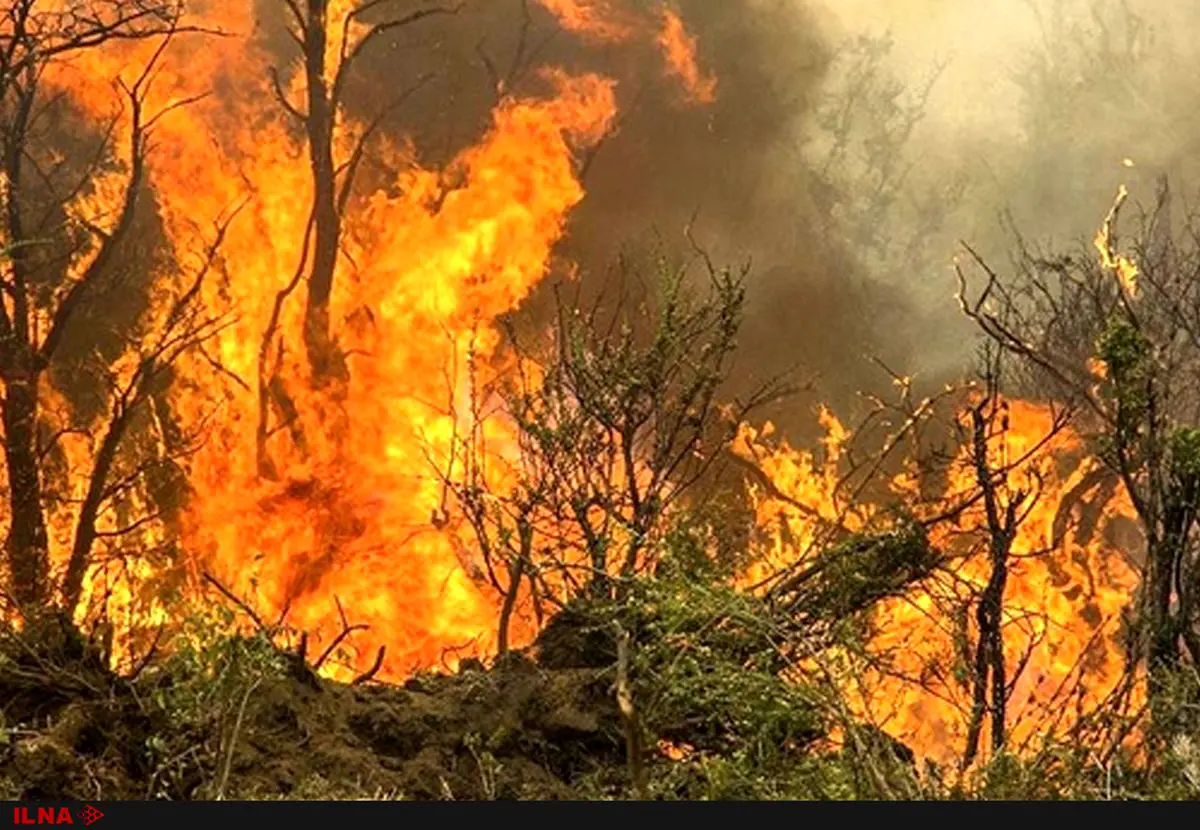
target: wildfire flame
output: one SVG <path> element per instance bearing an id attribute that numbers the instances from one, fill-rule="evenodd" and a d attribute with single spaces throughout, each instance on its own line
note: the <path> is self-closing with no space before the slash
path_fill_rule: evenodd
<path id="1" fill-rule="evenodd" d="M 273 59 L 253 41 L 252 3 L 197 2 L 196 23 L 233 34 L 199 43 L 181 37 L 157 68 L 147 109 L 166 114 L 154 124 L 148 183 L 173 256 L 156 277 L 156 314 L 187 285 L 216 221 L 245 206 L 228 228 L 202 302 L 227 322 L 205 350 L 180 364 L 170 403 L 175 420 L 208 426 L 204 441 L 178 460 L 187 475 L 188 504 L 177 528 L 153 521 L 103 543 L 86 583 L 85 601 L 104 599 L 112 625 L 151 630 L 166 619 L 163 579 L 175 547 L 185 551 L 194 587 L 207 572 L 269 619 L 281 618 L 322 644 L 338 635 L 343 608 L 390 650 L 385 677 L 489 651 L 499 599 L 474 578 L 458 537 L 440 526 L 447 496 L 429 463 L 444 463 L 460 429 L 465 364 L 475 358 L 486 371 L 501 342 L 495 321 L 521 303 L 548 273 L 552 249 L 584 194 L 575 159 L 609 133 L 619 112 L 615 84 L 605 77 L 546 69 L 544 97 L 505 98 L 494 110 L 487 134 L 440 171 L 422 167 L 406 140 L 380 137 L 372 147 L 391 177 L 356 192 L 337 268 L 332 309 L 351 371 L 344 395 L 334 402 L 311 391 L 304 375 L 302 307 L 287 291 L 305 254 L 313 187 L 305 147 L 267 83 Z M 1078 706 L 1095 705 L 1120 680 L 1119 615 L 1134 587 L 1136 574 L 1106 529 L 1131 513 L 1117 491 L 1097 505 L 1102 527 L 1089 533 L 1060 520 L 1073 495 L 1089 490 L 1096 468 L 1077 436 L 1065 430 L 1013 474 L 1038 477 L 1041 497 L 1015 540 L 1004 626 L 1010 666 L 1022 666 L 1012 691 L 1013 741 L 1027 740 L 1052 716 L 1073 717 L 1058 692 L 1073 678 L 1085 678 Z M 986 578 L 984 560 L 966 555 L 951 579 L 926 584 L 878 609 L 872 650 L 879 659 L 863 668 L 859 711 L 928 757 L 947 757 L 960 749 L 968 700 L 962 682 L 938 668 L 960 665 L 964 629 L 953 614 Z M 772 441 L 770 431 L 743 427 L 738 444 L 787 498 L 756 492 L 757 519 L 769 538 L 749 582 L 812 552 L 821 518 L 858 530 L 879 517 L 872 505 L 847 507 L 837 502 L 838 463 L 849 432 L 829 413 L 822 414 L 827 434 L 823 459 Z M 662 5 L 656 25 L 602 0 L 538 0 L 566 29 L 611 43 L 651 32 L 671 73 L 699 104 L 714 101 L 717 81 L 698 68 L 695 43 L 677 13 Z M 136 78 L 159 46 L 153 42 L 111 42 L 51 66 L 44 80 L 100 123 L 127 118 L 109 81 Z M 1050 414 L 1038 405 L 1016 401 L 996 452 L 1019 458 L 1045 434 Z M 124 175 L 105 173 L 67 207 L 72 214 L 100 227 L 110 222 L 123 196 Z M 53 557 L 60 567 L 68 553 L 79 484 L 74 482 L 51 522 Z M 71 433 L 61 443 L 66 469 L 85 469 L 97 450 L 91 435 Z M 1096 244 L 1131 293 L 1136 289 L 1136 265 L 1110 252 L 1111 220 Z M 337 161 L 347 160 L 368 126 L 339 113 Z M 949 549 L 980 526 L 977 510 L 969 509 L 934 542 Z M 275 419 L 262 432 L 258 392 L 289 400 L 295 415 Z M 51 426 L 67 426 L 60 394 L 48 387 L 42 396 Z M 332 3 L 330 30 L 361 37 L 355 25 L 344 27 L 351 5 Z M 127 516 L 115 510 L 98 522 L 102 532 L 127 528 Z M 139 356 L 133 349 L 113 367 L 117 380 L 135 370 Z M 147 493 L 131 493 L 125 510 L 153 514 Z M 368 648 L 336 671 L 359 672 L 372 661 Z M 295 101 L 303 79 L 294 71 L 280 86 Z M 488 445 L 501 450 L 511 437 L 493 426 Z M 971 489 L 968 478 L 951 479 L 946 496 Z M 327 72 L 344 45 L 335 37 L 326 56 Z M 515 643 L 534 633 L 526 622 L 511 634 Z M 912 492 L 913 478 L 900 478 L 897 492 Z"/>
<path id="2" fill-rule="evenodd" d="M 1011 689 L 1008 705 L 1009 746 L 1023 747 L 1047 732 L 1061 733 L 1117 691 L 1126 675 L 1121 639 L 1124 612 L 1139 579 L 1121 544 L 1121 524 L 1135 513 L 1120 488 L 1106 488 L 1098 460 L 1088 455 L 1080 437 L 1070 430 L 1053 431 L 1053 413 L 1042 405 L 1016 400 L 1008 402 L 1008 428 L 992 438 L 988 453 L 996 459 L 1020 460 L 1007 475 L 1004 487 L 1036 489 L 1036 499 L 1013 540 L 1002 627 Z M 874 611 L 868 661 L 846 656 L 840 673 L 857 715 L 879 726 L 923 757 L 945 763 L 961 758 L 972 706 L 969 657 L 963 650 L 977 635 L 970 609 L 989 578 L 989 561 L 979 542 L 987 527 L 981 504 L 968 505 L 952 522 L 932 524 L 930 542 L 952 557 L 953 565 L 899 597 L 882 602 Z M 821 520 L 837 521 L 853 532 L 881 515 L 875 508 L 859 506 L 848 513 L 834 495 L 841 475 L 837 452 L 826 452 L 824 458 L 765 439 L 762 434 L 744 427 L 735 450 L 758 463 L 773 483 L 776 492 L 754 491 L 759 526 L 765 532 L 764 573 L 813 555 Z M 967 503 L 977 487 L 968 447 L 963 449 L 936 504 Z M 914 497 L 920 481 L 909 472 L 892 482 L 897 498 L 905 504 L 930 503 Z M 823 414 L 829 443 L 841 447 L 850 436 L 836 418 Z M 753 584 L 763 575 L 755 571 L 746 578 Z"/>
<path id="3" fill-rule="evenodd" d="M 170 405 L 178 421 L 210 424 L 203 443 L 185 459 L 189 501 L 178 529 L 152 522 L 122 547 L 162 550 L 176 534 L 198 585 L 207 574 L 273 621 L 277 616 L 321 643 L 337 635 L 341 608 L 388 646 L 387 677 L 489 651 L 499 599 L 473 577 L 459 538 L 441 526 L 448 496 L 429 465 L 446 463 L 461 417 L 468 353 L 486 371 L 500 340 L 493 321 L 517 307 L 547 274 L 553 248 L 584 191 L 577 175 L 576 156 L 610 133 L 617 111 L 615 83 L 598 75 L 544 69 L 545 97 L 503 98 L 486 135 L 440 171 L 423 168 L 406 140 L 379 136 L 371 148 L 381 167 L 397 173 L 356 193 L 349 209 L 330 312 L 350 368 L 348 387 L 335 405 L 308 387 L 302 353 L 303 303 L 286 292 L 305 253 L 313 184 L 304 145 L 267 82 L 274 61 L 250 36 L 256 24 L 246 4 L 196 2 L 189 23 L 229 33 L 199 42 L 180 35 L 157 65 L 145 110 L 165 113 L 154 125 L 148 180 L 170 244 L 182 262 L 213 235 L 209 224 L 246 205 L 224 234 L 214 275 L 204 286 L 204 304 L 228 321 L 219 335 L 180 365 Z M 129 123 L 112 80 L 132 84 L 160 47 L 157 42 L 112 41 L 52 67 L 46 80 L 99 122 Z M 632 38 L 638 18 L 612 3 L 543 1 L 566 29 L 606 40 Z M 122 554 L 122 588 L 107 587 L 117 574 L 103 565 L 88 574 L 85 594 L 104 598 L 109 619 L 153 592 L 136 588 L 163 563 Z M 337 0 L 327 10 L 326 76 L 363 33 L 353 3 Z M 97 224 L 120 206 L 127 170 L 98 179 L 70 210 Z M 368 126 L 338 112 L 334 152 L 344 165 Z M 286 395 L 292 414 L 261 427 L 259 390 L 274 402 Z M 303 101 L 304 72 L 291 68 L 278 83 L 287 104 Z M 64 562 L 74 516 L 55 516 L 55 561 Z M 188 281 L 185 268 L 158 273 L 164 303 Z M 95 449 L 86 441 L 66 442 L 73 466 L 83 470 Z M 368 648 L 339 671 L 361 671 L 374 654 Z M 143 628 L 162 619 L 163 610 L 141 611 Z M 504 446 L 502 427 L 491 426 L 490 447 Z M 517 642 L 533 631 L 513 631 Z"/>
<path id="4" fill-rule="evenodd" d="M 676 12 L 664 6 L 662 13 L 663 25 L 657 37 L 657 42 L 667 63 L 668 71 L 680 80 L 689 94 L 692 101 L 698 104 L 712 104 L 716 99 L 717 82 L 715 78 L 703 74 L 697 61 L 695 38 L 688 34 L 683 21 Z"/>
<path id="5" fill-rule="evenodd" d="M 630 11 L 610 0 L 539 0 L 540 4 L 556 17 L 563 28 L 599 42 L 610 43 L 625 43 L 641 38 L 643 33 L 656 31 L 652 39 L 663 59 L 667 73 L 682 84 L 689 103 L 697 105 L 712 104 L 716 99 L 717 80 L 701 70 L 697 55 L 697 40 L 688 31 L 680 14 L 665 3 L 660 6 L 656 21 Z"/>
<path id="6" fill-rule="evenodd" d="M 537 0 L 543 7 L 556 17 L 562 28 L 601 42 L 623 42 L 635 36 L 637 29 L 629 14 L 620 8 L 618 4 L 609 0 Z"/>
<path id="7" fill-rule="evenodd" d="M 1131 298 L 1137 296 L 1139 271 L 1138 267 L 1132 259 L 1116 252 L 1114 248 L 1114 226 L 1120 210 L 1129 195 L 1126 186 L 1121 185 L 1113 204 L 1094 240 L 1094 245 L 1099 254 L 1102 266 L 1115 274 L 1124 293 Z"/>

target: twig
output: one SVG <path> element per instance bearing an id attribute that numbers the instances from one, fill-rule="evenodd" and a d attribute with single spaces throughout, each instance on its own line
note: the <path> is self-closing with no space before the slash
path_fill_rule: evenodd
<path id="1" fill-rule="evenodd" d="M 257 678 L 246 690 L 240 704 L 238 714 L 232 732 L 219 786 L 214 800 L 219 801 L 224 800 L 224 794 L 231 768 L 238 737 L 243 721 L 249 698 L 261 682 L 261 678 Z"/>
<path id="2" fill-rule="evenodd" d="M 270 629 L 265 625 L 259 616 L 247 603 L 236 596 L 232 591 L 227 588 L 218 580 L 208 572 L 206 570 L 203 574 L 203 579 L 212 585 L 223 595 L 232 602 L 249 617 L 258 627 L 261 632 L 265 633 L 269 633 Z"/>
<path id="3" fill-rule="evenodd" d="M 322 653 L 312 666 L 313 671 L 318 671 L 321 667 L 343 641 L 351 634 L 357 631 L 369 630 L 369 626 L 364 624 L 354 624 L 356 625 L 344 626 L 342 630 Z"/>
<path id="4" fill-rule="evenodd" d="M 164 630 L 164 626 L 160 625 L 156 631 L 155 636 L 150 646 L 147 651 L 134 667 L 128 680 L 132 683 L 138 678 L 149 664 L 155 655 Z"/>
<path id="5" fill-rule="evenodd" d="M 619 623 L 615 623 L 617 631 L 617 658 L 616 699 L 624 723 L 628 766 L 630 771 L 635 797 L 639 800 L 648 800 L 642 745 L 641 725 L 629 681 L 629 635 Z"/>
<path id="6" fill-rule="evenodd" d="M 381 645 L 378 650 L 375 661 L 370 669 L 356 677 L 351 683 L 352 687 L 364 684 L 372 679 L 382 667 L 386 651 L 386 646 Z"/>

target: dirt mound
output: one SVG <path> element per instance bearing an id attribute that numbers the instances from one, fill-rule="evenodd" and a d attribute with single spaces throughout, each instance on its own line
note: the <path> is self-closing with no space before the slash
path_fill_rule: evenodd
<path id="1" fill-rule="evenodd" d="M 320 681 L 284 670 L 218 699 L 206 700 L 201 688 L 188 716 L 179 715 L 180 679 L 151 669 L 134 681 L 115 676 L 84 654 L 64 655 L 61 649 L 51 656 L 30 651 L 0 660 L 0 796 L 20 799 L 273 798 L 405 797 L 422 799 L 577 798 L 580 780 L 620 782 L 624 773 L 624 748 L 608 670 L 592 668 L 549 669 L 515 653 L 488 669 L 470 662 L 456 675 L 414 677 L 402 687 L 379 685 L 355 687 Z"/>

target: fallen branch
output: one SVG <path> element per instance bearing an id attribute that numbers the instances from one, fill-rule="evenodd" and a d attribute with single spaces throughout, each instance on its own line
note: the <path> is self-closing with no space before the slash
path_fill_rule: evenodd
<path id="1" fill-rule="evenodd" d="M 382 667 L 386 651 L 386 646 L 380 646 L 377 653 L 375 661 L 370 669 L 356 677 L 351 683 L 352 687 L 364 684 L 374 678 L 374 677 Z"/>

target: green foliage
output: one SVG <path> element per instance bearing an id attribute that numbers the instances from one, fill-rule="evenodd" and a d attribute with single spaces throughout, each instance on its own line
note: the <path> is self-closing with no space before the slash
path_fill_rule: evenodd
<path id="1" fill-rule="evenodd" d="M 147 739 L 145 749 L 149 763 L 154 770 L 151 795 L 155 797 L 181 797 L 199 783 L 206 797 L 215 797 L 221 785 L 222 765 L 227 763 L 230 741 L 236 741 L 252 693 L 266 681 L 284 677 L 288 668 L 283 653 L 263 634 L 247 637 L 232 635 L 233 614 L 222 606 L 215 617 L 190 617 L 175 637 L 170 657 L 155 671 L 162 681 L 154 684 L 149 698 L 157 716 L 170 727 L 158 730 Z"/>
<path id="2" fill-rule="evenodd" d="M 847 800 L 855 798 L 857 793 L 853 775 L 849 768 L 835 760 L 799 755 L 785 767 L 764 765 L 760 759 L 741 751 L 722 757 L 708 756 L 675 764 L 660 770 L 654 784 L 655 794 L 661 797 L 694 800 Z"/>
<path id="3" fill-rule="evenodd" d="M 218 613 L 220 622 L 194 617 L 187 620 L 174 641 L 174 650 L 161 669 L 171 678 L 171 683 L 155 691 L 155 701 L 174 718 L 188 721 L 212 715 L 220 701 L 236 694 L 255 682 L 282 675 L 286 667 L 282 652 L 263 634 L 246 637 L 229 635 L 226 625 L 232 622 L 232 616 L 222 608 Z"/>
<path id="4" fill-rule="evenodd" d="M 690 744 L 698 750 L 722 754 L 739 753 L 765 764 L 782 763 L 785 755 L 804 747 L 822 733 L 811 697 L 803 685 L 784 681 L 779 675 L 781 646 L 766 610 L 752 598 L 721 586 L 697 586 L 686 582 L 660 581 L 645 585 L 640 598 L 647 612 L 639 632 L 632 670 L 643 698 L 645 723 L 659 737 Z"/>
<path id="5" fill-rule="evenodd" d="M 1107 381 L 1104 385 L 1104 392 L 1115 406 L 1113 427 L 1099 438 L 1098 454 L 1111 466 L 1119 470 L 1126 467 L 1138 456 L 1141 449 L 1139 443 L 1145 427 L 1144 421 L 1148 413 L 1151 393 L 1147 375 L 1151 346 L 1144 333 L 1125 317 L 1114 317 L 1108 324 L 1097 343 L 1097 355 L 1107 368 Z"/>
<path id="6" fill-rule="evenodd" d="M 616 627 L 631 634 L 630 680 L 648 747 L 662 741 L 685 750 L 683 759 L 660 757 L 651 765 L 651 789 L 656 798 L 721 799 L 840 798 L 864 794 L 864 787 L 847 755 L 815 752 L 815 743 L 828 734 L 832 724 L 826 689 L 785 673 L 796 647 L 790 615 L 731 583 L 727 567 L 706 554 L 702 529 L 684 524 L 676 527 L 660 548 L 655 575 L 634 580 L 620 600 L 582 600 L 572 607 L 578 624 L 607 637 L 591 641 L 608 652 L 598 663 L 614 659 Z"/>
<path id="7" fill-rule="evenodd" d="M 1177 749 L 1165 754 L 1152 770 L 1121 755 L 1102 763 L 1089 748 L 1061 739 L 1053 739 L 1032 756 L 1002 755 L 946 791 L 943 797 L 957 799 L 1002 800 L 1179 800 L 1200 798 L 1200 789 L 1190 778 L 1195 770 L 1190 739 L 1180 742 Z"/>
<path id="8" fill-rule="evenodd" d="M 484 472 L 490 461 L 477 439 L 480 423 L 475 423 L 462 443 L 461 479 L 447 475 L 446 482 L 468 520 L 494 587 L 506 596 L 521 576 L 557 571 L 589 593 L 609 592 L 613 576 L 629 577 L 666 528 L 668 508 L 701 479 L 731 429 L 716 394 L 728 374 L 745 302 L 745 271 L 718 270 L 705 260 L 707 284 L 698 292 L 687 267 L 673 267 L 663 259 L 655 262 L 656 290 L 648 301 L 634 303 L 624 287 L 610 306 L 602 296 L 592 308 L 559 305 L 552 346 L 543 343 L 526 348 L 514 328 L 508 329 L 514 350 L 528 354 L 541 367 L 535 378 L 520 370 L 504 377 L 495 390 L 518 433 L 519 456 L 510 463 L 516 486 L 499 493 L 488 489 Z M 482 422 L 483 394 L 472 391 L 472 416 Z M 586 570 L 573 561 L 580 549 L 587 554 Z M 496 579 L 495 572 L 508 570 L 508 579 Z M 541 591 L 547 583 L 530 578 Z"/>
<path id="9" fill-rule="evenodd" d="M 1134 391 L 1131 386 L 1141 379 L 1150 351 L 1150 345 L 1142 331 L 1127 319 L 1123 317 L 1117 317 L 1111 320 L 1097 343 L 1097 354 L 1107 367 L 1117 395 L 1129 394 Z"/>
<path id="10" fill-rule="evenodd" d="M 1200 429 L 1193 427 L 1180 427 L 1173 432 L 1169 439 L 1170 463 L 1171 472 L 1178 480 L 1183 481 L 1195 480 L 1200 474 Z"/>
<path id="11" fill-rule="evenodd" d="M 913 522 L 903 522 L 895 529 L 886 533 L 857 535 L 818 553 L 813 567 L 814 577 L 800 592 L 806 612 L 828 619 L 835 619 L 867 608 L 882 599 L 894 595 L 930 574 L 940 560 L 939 552 L 931 545 L 921 526 Z"/>

